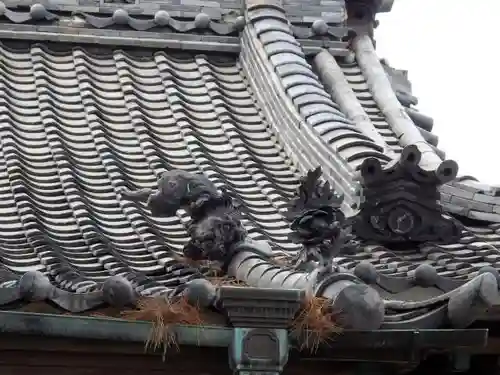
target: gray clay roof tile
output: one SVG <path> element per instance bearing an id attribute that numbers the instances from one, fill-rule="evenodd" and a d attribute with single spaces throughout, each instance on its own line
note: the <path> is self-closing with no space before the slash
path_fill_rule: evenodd
<path id="1" fill-rule="evenodd" d="M 361 197 L 356 171 L 365 159 L 373 157 L 385 163 L 396 158 L 405 146 L 390 119 L 377 102 L 370 83 L 354 53 L 334 61 L 345 80 L 349 98 L 356 102 L 356 113 L 363 112 L 363 126 L 352 119 L 326 88 L 315 62 L 308 59 L 287 20 L 296 4 L 284 1 L 284 11 L 276 7 L 250 9 L 248 16 L 251 25 L 241 35 L 241 55 L 217 53 L 208 56 L 195 51 L 179 53 L 141 49 L 127 50 L 71 44 L 55 49 L 49 44 L 0 45 L 0 290 L 10 290 L 26 281 L 22 276 L 38 270 L 60 289 L 84 294 L 103 288 L 103 283 L 119 276 L 128 280 L 140 295 L 165 295 L 201 275 L 172 254 L 181 250 L 188 239 L 186 228 L 190 217 L 181 209 L 175 218 L 154 218 L 145 206 L 120 199 L 120 188 L 154 188 L 158 176 L 166 170 L 178 169 L 190 172 L 202 172 L 219 187 L 224 186 L 241 204 L 244 225 L 253 239 L 270 241 L 277 256 L 292 257 L 300 247 L 289 240 L 290 227 L 283 215 L 286 203 L 295 192 L 302 172 L 321 165 L 325 176 L 345 195 L 345 211 L 352 215 Z M 486 270 L 497 275 L 500 268 L 500 224 L 478 224 L 465 228 L 459 241 L 446 245 L 426 244 L 397 251 L 364 242 L 359 253 L 337 257 L 337 265 L 374 287 L 389 304 L 384 325 L 405 327 L 409 324 L 435 326 L 442 323 L 442 306 L 433 300 L 454 291 Z M 466 176 L 443 185 L 440 199 L 445 210 L 485 221 L 500 221 L 500 197 L 495 187 L 485 186 Z M 432 154 L 440 155 L 430 119 L 411 107 L 417 103 L 405 74 L 382 64 L 394 89 L 390 92 L 408 114 L 406 121 Z M 308 275 L 263 267 L 267 272 L 247 275 L 255 285 L 302 284 Z M 317 2 L 299 12 L 305 17 L 329 8 L 331 18 L 341 22 L 344 16 L 344 1 Z M 403 310 L 393 306 L 410 301 L 423 303 L 416 308 Z M 217 47 L 220 37 L 206 36 L 207 40 Z M 436 309 L 430 316 L 425 300 Z M 215 3 L 230 8 L 238 2 Z M 183 7 L 200 5 L 183 1 Z M 181 34 L 186 41 L 194 35 Z M 380 135 L 375 142 L 370 132 Z"/>
<path id="2" fill-rule="evenodd" d="M 288 229 L 279 211 L 297 184 L 297 175 L 266 128 L 266 122 L 253 102 L 252 93 L 246 84 L 234 58 L 226 58 L 220 63 L 201 55 L 178 58 L 161 52 L 137 58 L 119 50 L 104 50 L 102 56 L 93 55 L 80 47 L 57 53 L 41 45 L 31 45 L 29 49 L 14 50 L 1 46 L 4 83 L 1 98 L 3 119 L 0 188 L 5 198 L 2 210 L 2 264 L 16 273 L 38 270 L 51 275 L 62 288 L 70 290 L 90 290 L 107 277 L 119 274 L 144 275 L 141 293 L 166 289 L 171 285 L 188 280 L 190 272 L 168 271 L 175 262 L 169 255 L 168 249 L 180 250 L 187 239 L 185 212 L 173 219 L 158 219 L 150 216 L 144 207 L 121 201 L 117 192 L 121 186 L 150 187 L 155 184 L 157 175 L 167 168 L 177 168 L 189 171 L 203 171 L 218 184 L 224 184 L 244 202 L 245 220 L 252 237 L 271 239 L 278 248 L 295 249 L 286 240 Z"/>

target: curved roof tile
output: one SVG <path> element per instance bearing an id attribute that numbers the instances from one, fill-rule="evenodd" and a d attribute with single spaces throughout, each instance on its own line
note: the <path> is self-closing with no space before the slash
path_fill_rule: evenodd
<path id="1" fill-rule="evenodd" d="M 360 64 L 360 49 L 354 45 L 354 54 L 334 59 L 326 49 L 311 62 L 289 24 L 289 16 L 280 6 L 248 5 L 247 26 L 240 36 L 241 54 L 158 51 L 70 45 L 53 49 L 47 44 L 28 43 L 23 48 L 0 44 L 0 193 L 3 198 L 0 208 L 0 305 L 25 297 L 51 300 L 67 311 L 83 311 L 104 302 L 117 303 L 111 296 L 118 291 L 122 302 L 134 294 L 149 296 L 176 294 L 189 281 L 202 278 L 204 269 L 196 269 L 180 260 L 177 254 L 187 241 L 188 215 L 181 209 L 175 218 L 154 218 L 143 204 L 122 200 L 120 189 L 153 188 L 160 173 L 173 169 L 203 173 L 219 187 L 224 186 L 239 203 L 244 223 L 252 239 L 271 242 L 273 255 L 289 261 L 301 247 L 289 241 L 290 228 L 283 213 L 304 172 L 322 165 L 324 175 L 345 197 L 343 210 L 349 215 L 356 213 L 362 198 L 358 167 L 369 157 L 387 164 L 397 159 L 404 145 L 418 143 L 428 168 L 444 170 L 454 163 L 444 161 L 432 131 L 432 121 L 409 106 L 417 101 L 409 92 L 389 92 L 405 107 L 403 117 L 412 139 L 381 106 L 379 93 L 375 96 L 373 80 L 366 76 L 367 60 Z M 477 302 L 487 306 L 497 303 L 500 262 L 500 227 L 496 224 L 465 228 L 458 242 L 445 245 L 423 244 L 394 249 L 371 243 L 362 243 L 361 251 L 336 257 L 340 272 L 349 281 L 351 290 L 373 291 L 384 301 L 383 328 L 434 328 L 450 322 L 456 326 L 466 326 L 477 316 L 469 313 Z M 488 221 L 498 221 L 496 190 L 464 176 L 441 186 L 441 202 L 446 211 Z M 237 261 L 253 263 L 252 268 L 234 268 L 233 274 L 255 286 L 287 287 L 306 286 L 312 275 L 304 272 L 292 272 L 253 253 Z M 480 300 L 471 300 L 471 291 L 482 291 Z M 324 285 L 326 295 L 333 297 L 336 290 Z"/>

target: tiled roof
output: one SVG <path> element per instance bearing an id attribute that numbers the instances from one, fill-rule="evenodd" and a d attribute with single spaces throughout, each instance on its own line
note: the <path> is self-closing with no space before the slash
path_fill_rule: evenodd
<path id="1" fill-rule="evenodd" d="M 325 176 L 345 198 L 343 209 L 348 216 L 356 212 L 363 198 L 358 167 L 370 157 L 386 163 L 397 159 L 405 145 L 416 144 L 424 154 L 422 165 L 428 170 L 453 169 L 454 162 L 443 159 L 432 131 L 432 120 L 414 110 L 415 97 L 394 89 L 397 81 L 373 73 L 384 71 L 367 36 L 354 39 L 348 56 L 334 57 L 328 43 L 340 43 L 344 55 L 346 43 L 330 40 L 328 25 L 322 39 L 317 34 L 324 24 L 320 22 L 307 29 L 314 37 L 299 41 L 285 11 L 278 6 L 263 7 L 247 2 L 246 25 L 239 38 L 242 47 L 238 56 L 225 50 L 207 55 L 194 51 L 169 52 L 136 47 L 128 50 L 94 45 L 4 42 L 0 46 L 0 188 L 3 199 L 0 208 L 0 284 L 4 291 L 22 284 L 19 279 L 29 271 L 41 271 L 60 289 L 83 294 L 101 290 L 110 276 L 124 276 L 142 296 L 173 294 L 188 281 L 201 277 L 200 272 L 180 261 L 176 255 L 188 241 L 187 227 L 190 217 L 181 209 L 174 218 L 154 218 L 145 205 L 122 200 L 121 189 L 154 188 L 162 172 L 174 169 L 204 173 L 219 187 L 224 186 L 236 200 L 251 238 L 271 242 L 275 254 L 289 260 L 301 247 L 289 241 L 289 225 L 283 217 L 286 204 L 296 191 L 301 173 L 321 165 Z M 375 289 L 386 302 L 386 327 L 435 327 L 443 324 L 447 301 L 463 292 L 464 283 L 482 283 L 481 272 L 500 270 L 500 227 L 494 223 L 465 229 L 458 244 L 408 244 L 407 248 L 397 250 L 365 243 L 359 253 L 336 258 L 344 274 L 355 275 Z M 496 222 L 496 195 L 490 187 L 472 192 L 480 185 L 465 177 L 442 186 L 442 206 L 451 212 Z M 253 286 L 296 287 L 312 276 L 260 260 L 235 272 Z M 304 51 L 308 41 L 324 51 L 312 59 Z M 250 264 L 258 255 L 245 253 L 239 261 Z M 380 100 L 382 88 L 391 105 L 384 107 Z"/>
<path id="2" fill-rule="evenodd" d="M 24 49 L 12 49 L 2 44 L 0 51 L 1 73 L 0 99 L 1 117 L 0 186 L 3 199 L 1 215 L 0 251 L 3 266 L 19 274 L 32 270 L 47 272 L 63 289 L 88 291 L 111 275 L 124 275 L 138 285 L 143 294 L 161 292 L 193 278 L 194 272 L 181 265 L 169 255 L 169 250 L 181 250 L 188 237 L 184 226 L 188 218 L 184 212 L 172 219 L 159 219 L 151 216 L 145 207 L 121 200 L 118 191 L 121 187 L 150 187 L 156 185 L 156 176 L 167 169 L 180 169 L 193 172 L 202 171 L 218 185 L 224 185 L 242 201 L 246 223 L 252 237 L 271 240 L 277 248 L 296 249 L 286 239 L 288 228 L 279 211 L 297 184 L 296 172 L 270 132 L 234 57 L 228 56 L 222 58 L 185 54 L 176 56 L 161 52 L 132 55 L 120 50 L 102 50 L 96 55 L 83 48 L 73 48 L 56 52 L 46 46 L 34 44 Z"/>
<path id="3" fill-rule="evenodd" d="M 438 275 L 443 278 L 443 285 L 448 281 L 450 286 L 443 289 L 453 288 L 463 283 L 461 281 L 469 280 L 475 277 L 482 268 L 489 267 L 500 269 L 500 252 L 498 248 L 500 244 L 500 226 L 495 224 L 484 227 L 466 227 L 459 242 L 445 245 L 431 244 L 424 244 L 420 246 L 411 246 L 407 249 L 394 251 L 378 245 L 369 245 L 364 248 L 364 252 L 338 259 L 338 263 L 349 269 L 353 270 L 361 262 L 366 261 L 374 265 L 380 274 L 394 279 L 394 284 L 404 280 L 412 280 L 416 268 L 422 264 L 427 264 L 434 267 Z M 381 286 L 388 286 L 390 292 L 400 292 L 401 285 L 392 290 L 390 281 L 385 285 L 383 281 Z M 409 289 L 407 285 L 404 289 Z"/>

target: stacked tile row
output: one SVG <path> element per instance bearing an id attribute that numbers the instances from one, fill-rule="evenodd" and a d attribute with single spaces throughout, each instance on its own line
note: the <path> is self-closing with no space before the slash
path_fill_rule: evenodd
<path id="1" fill-rule="evenodd" d="M 258 108 L 234 58 L 181 54 L 177 56 L 139 51 L 130 54 L 119 50 L 101 50 L 97 54 L 78 48 L 55 52 L 41 45 L 32 45 L 29 49 L 15 50 L 0 46 L 0 117 L 0 190 L 3 197 L 0 219 L 0 258 L 7 274 L 12 275 L 38 270 L 50 276 L 57 285 L 67 290 L 89 291 L 111 275 L 124 275 L 144 294 L 158 293 L 188 281 L 195 272 L 174 260 L 173 253 L 182 249 L 187 240 L 186 225 L 189 219 L 181 210 L 177 217 L 165 219 L 153 218 L 144 205 L 122 200 L 118 191 L 124 187 L 132 189 L 155 187 L 157 178 L 164 170 L 175 169 L 205 173 L 215 184 L 225 186 L 244 205 L 244 222 L 252 238 L 272 240 L 277 251 L 294 251 L 298 248 L 287 240 L 288 226 L 282 216 L 283 207 L 296 188 L 298 176 L 291 162 L 277 144 Z"/>
<path id="2" fill-rule="evenodd" d="M 265 71 L 261 75 L 264 80 L 270 81 L 268 88 L 264 93 L 269 99 L 275 91 L 280 97 L 283 104 L 288 105 L 298 119 L 287 126 L 294 124 L 295 129 L 288 130 L 289 135 L 292 131 L 298 135 L 294 138 L 304 139 L 304 143 L 297 145 L 300 152 L 309 161 L 319 161 L 324 167 L 327 177 L 334 182 L 338 190 L 346 196 L 346 211 L 350 212 L 359 200 L 359 185 L 354 179 L 355 171 L 366 158 L 373 157 L 385 162 L 391 159 L 383 153 L 383 149 L 360 131 L 342 112 L 339 106 L 330 97 L 307 61 L 299 44 L 293 36 L 283 9 L 278 6 L 268 5 L 264 6 L 248 4 L 248 17 L 252 26 L 246 29 L 243 38 L 243 54 L 257 56 L 265 66 Z M 271 102 L 266 97 L 263 102 Z M 283 135 L 285 130 L 277 131 Z"/>
<path id="3" fill-rule="evenodd" d="M 330 24 L 341 24 L 346 21 L 347 15 L 345 4 L 345 0 L 310 0 L 306 2 L 299 0 L 283 0 L 282 4 L 288 19 L 293 23 L 312 23 L 317 20 L 321 19 Z"/>
<path id="4" fill-rule="evenodd" d="M 134 14 L 151 15 L 160 10 L 166 11 L 173 17 L 188 19 L 192 19 L 202 12 L 209 15 L 211 19 L 219 21 L 236 14 L 240 14 L 244 6 L 244 0 L 213 0 L 209 1 L 197 0 L 138 0 L 132 1 L 110 0 L 57 0 L 53 1 L 45 0 L 5 0 L 6 6 L 30 6 L 36 3 L 46 6 L 48 10 L 70 12 L 79 11 L 92 13 L 109 14 L 118 8 L 127 9 Z M 311 23 L 319 19 L 331 24 L 343 24 L 347 16 L 344 0 L 310 0 L 305 3 L 298 0 L 283 0 L 283 6 L 289 19 L 293 23 Z"/>
<path id="5" fill-rule="evenodd" d="M 434 267 L 439 275 L 444 277 L 465 280 L 473 278 L 482 267 L 492 267 L 500 271 L 500 252 L 498 248 L 500 244 L 500 228 L 497 223 L 486 227 L 467 227 L 458 243 L 445 245 L 435 244 L 426 244 L 410 247 L 405 250 L 391 250 L 381 246 L 365 246 L 364 251 L 351 256 L 346 256 L 338 259 L 339 263 L 349 269 L 353 269 L 360 262 L 365 261 L 374 264 L 376 269 L 382 274 L 396 278 L 404 278 L 411 277 L 411 271 L 423 264 L 430 265 Z"/>
<path id="6" fill-rule="evenodd" d="M 134 14 L 147 15 L 152 15 L 159 10 L 165 10 L 173 17 L 192 19 L 199 13 L 205 13 L 215 20 L 221 20 L 226 14 L 235 13 L 240 13 L 243 6 L 243 0 L 222 0 L 214 1 L 192 0 L 159 0 L 155 1 L 147 0 L 123 1 L 117 0 L 44 0 L 5 0 L 6 6 L 29 6 L 35 3 L 43 4 L 49 10 L 55 11 L 72 12 L 76 11 L 81 12 L 108 14 L 112 13 L 118 8 L 126 9 Z"/>
<path id="7" fill-rule="evenodd" d="M 359 67 L 355 61 L 351 62 L 339 61 L 339 65 L 342 69 L 344 75 L 352 90 L 355 94 L 364 111 L 375 128 L 382 137 L 391 150 L 399 154 L 401 153 L 402 148 L 399 144 L 398 138 L 387 122 L 384 115 L 381 112 L 378 106 L 374 100 L 366 81 Z"/>

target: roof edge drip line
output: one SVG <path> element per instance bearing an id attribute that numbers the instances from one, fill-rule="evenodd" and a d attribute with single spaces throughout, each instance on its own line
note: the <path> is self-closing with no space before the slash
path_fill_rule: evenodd
<path id="1" fill-rule="evenodd" d="M 352 45 L 356 58 L 366 80 L 375 101 L 386 118 L 386 120 L 399 139 L 400 144 L 403 146 L 416 145 L 422 154 L 420 165 L 421 168 L 428 171 L 435 171 L 441 182 L 446 183 L 456 178 L 458 171 L 458 164 L 452 160 L 445 160 L 444 162 L 429 144 L 425 140 L 398 100 L 382 65 L 376 53 L 372 41 L 367 34 L 355 36 Z"/>
<path id="2" fill-rule="evenodd" d="M 150 322 L 121 320 L 99 317 L 77 316 L 66 316 L 26 312 L 0 311 L 0 330 L 4 333 L 22 334 L 29 336 L 38 336 L 77 339 L 117 341 L 135 343 L 144 343 L 149 337 L 152 325 Z M 336 350 L 342 348 L 353 349 L 353 342 L 355 348 L 378 349 L 381 339 L 390 338 L 390 340 L 384 340 L 384 348 L 389 350 L 405 348 L 420 350 L 424 348 L 442 349 L 459 348 L 482 348 L 487 344 L 488 329 L 436 329 L 416 328 L 412 327 L 408 329 L 390 328 L 372 331 L 356 331 L 346 330 L 333 341 L 329 343 L 329 350 Z M 234 332 L 233 327 L 207 326 L 171 325 L 170 328 L 176 337 L 176 342 L 180 345 L 226 348 L 230 345 Z M 307 358 L 314 357 L 314 353 L 309 354 L 303 353 Z"/>
<path id="3" fill-rule="evenodd" d="M 147 341 L 151 331 L 152 323 L 147 321 L 133 321 L 106 317 L 45 314 L 29 312 L 9 311 L 0 311 L 0 329 L 3 334 L 10 333 L 37 336 L 75 339 L 117 341 L 136 343 L 143 343 Z M 197 326 L 173 324 L 168 327 L 175 336 L 177 344 L 204 347 L 216 347 L 227 348 L 231 341 L 233 333 L 233 328 L 218 326 Z"/>

